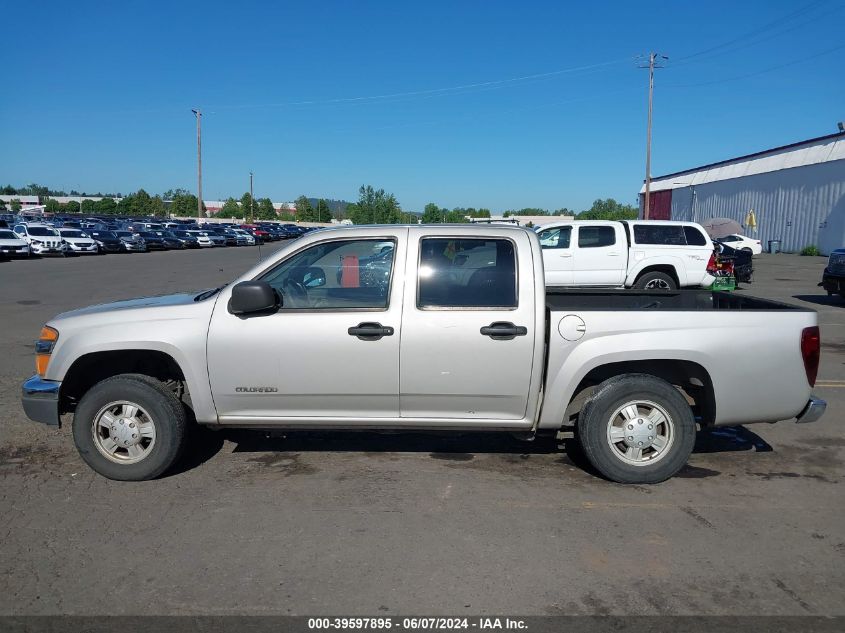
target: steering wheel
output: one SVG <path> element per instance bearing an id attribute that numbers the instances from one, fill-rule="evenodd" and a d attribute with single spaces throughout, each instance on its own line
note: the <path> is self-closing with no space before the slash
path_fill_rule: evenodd
<path id="1" fill-rule="evenodd" d="M 300 282 L 289 277 L 286 280 L 283 285 L 284 294 L 287 295 L 295 307 L 309 307 L 307 288 Z"/>

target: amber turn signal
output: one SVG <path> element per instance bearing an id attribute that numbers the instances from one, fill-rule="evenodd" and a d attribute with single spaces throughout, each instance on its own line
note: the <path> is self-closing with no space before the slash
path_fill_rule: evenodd
<path id="1" fill-rule="evenodd" d="M 58 338 L 58 331 L 51 327 L 43 326 L 39 337 L 39 341 L 56 341 Z"/>
<path id="2" fill-rule="evenodd" d="M 43 378 L 45 374 L 55 342 L 58 338 L 58 331 L 48 326 L 44 326 L 41 331 L 39 339 L 36 343 L 36 373 Z"/>

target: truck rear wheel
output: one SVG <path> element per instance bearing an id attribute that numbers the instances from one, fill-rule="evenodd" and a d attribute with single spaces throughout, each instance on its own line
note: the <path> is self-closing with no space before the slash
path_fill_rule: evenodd
<path id="1" fill-rule="evenodd" d="M 661 290 L 677 290 L 677 285 L 672 277 L 665 273 L 657 271 L 645 272 L 635 283 L 635 287 L 638 289 Z"/>
<path id="2" fill-rule="evenodd" d="M 74 441 L 82 459 L 94 470 L 109 479 L 129 481 L 141 481 L 158 477 L 171 467 L 181 454 L 186 438 L 186 415 L 181 401 L 159 381 L 140 374 L 122 374 L 102 381 L 90 389 L 81 399 L 74 415 L 73 424 Z"/>
<path id="3" fill-rule="evenodd" d="M 608 379 L 600 385 L 581 411 L 576 427 L 578 438 L 589 461 L 603 476 L 615 482 L 644 484 L 661 482 L 675 475 L 686 463 L 694 445 L 696 430 L 695 421 L 690 407 L 678 390 L 666 381 L 644 374 L 628 374 Z"/>

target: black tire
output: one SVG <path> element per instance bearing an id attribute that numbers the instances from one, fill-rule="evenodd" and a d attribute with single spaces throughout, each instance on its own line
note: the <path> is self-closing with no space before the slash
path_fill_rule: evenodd
<path id="1" fill-rule="evenodd" d="M 122 374 L 99 382 L 84 395 L 76 409 L 73 421 L 73 435 L 75 444 L 82 459 L 96 472 L 110 479 L 125 481 L 142 481 L 156 478 L 166 472 L 179 458 L 183 450 L 187 433 L 187 420 L 182 402 L 159 381 L 141 374 Z M 104 456 L 95 444 L 92 426 L 99 411 L 108 403 L 124 400 L 137 404 L 150 415 L 155 427 L 155 441 L 145 458 L 133 463 L 117 463 Z"/>
<path id="2" fill-rule="evenodd" d="M 645 374 L 624 374 L 607 380 L 599 385 L 580 413 L 576 427 L 577 437 L 590 464 L 606 478 L 619 483 L 644 484 L 658 483 L 670 478 L 686 464 L 695 442 L 696 425 L 690 406 L 677 389 L 664 380 Z M 621 442 L 614 448 L 610 442 L 610 428 L 616 411 L 625 404 L 633 401 L 644 401 L 656 404 L 668 414 L 671 440 L 666 446 L 664 453 L 653 462 L 646 461 L 640 465 L 628 464 L 620 453 Z"/>
<path id="3" fill-rule="evenodd" d="M 657 271 L 651 271 L 643 274 L 635 283 L 635 288 L 640 289 L 649 289 L 649 285 L 657 285 L 659 286 L 651 289 L 666 290 L 677 290 L 677 285 L 675 281 L 670 275 Z"/>
<path id="4" fill-rule="evenodd" d="M 743 247 L 741 250 L 744 252 L 746 252 L 753 255 L 753 252 L 751 248 L 747 247 Z"/>

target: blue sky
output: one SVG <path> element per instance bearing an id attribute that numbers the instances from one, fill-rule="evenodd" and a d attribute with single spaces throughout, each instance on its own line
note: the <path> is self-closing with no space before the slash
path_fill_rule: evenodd
<path id="1" fill-rule="evenodd" d="M 666 2 L 652 5 L 648 15 L 634 2 L 331 2 L 176 2 L 13 2 L 4 7 L 3 65 L 6 79 L 0 106 L 0 181 L 18 186 L 34 181 L 55 188 L 128 192 L 141 187 L 156 194 L 173 187 L 196 188 L 195 106 L 203 109 L 204 198 L 214 199 L 247 191 L 249 170 L 255 171 L 255 195 L 288 201 L 301 194 L 355 200 L 361 183 L 392 191 L 406 210 L 420 211 L 426 202 L 501 210 L 529 206 L 583 210 L 600 196 L 633 203 L 644 176 L 647 71 L 638 69 L 636 57 L 653 49 L 671 57 L 656 77 L 652 173 L 656 175 L 837 131 L 836 122 L 845 119 L 844 0 Z"/>

